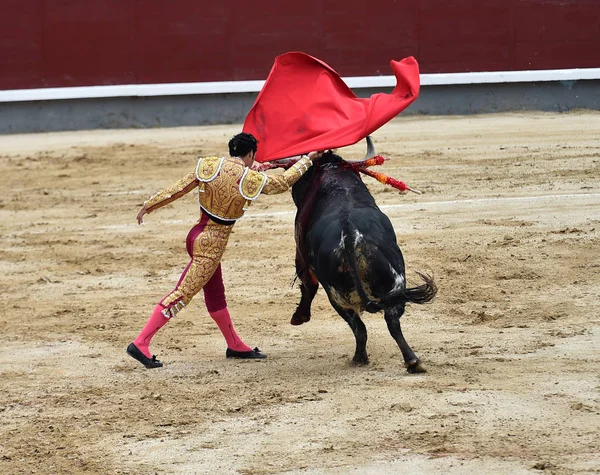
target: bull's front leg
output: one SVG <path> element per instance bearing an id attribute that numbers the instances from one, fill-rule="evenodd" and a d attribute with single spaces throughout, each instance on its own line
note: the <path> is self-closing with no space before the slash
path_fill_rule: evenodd
<path id="1" fill-rule="evenodd" d="M 291 325 L 300 325 L 311 320 L 311 305 L 318 289 L 319 282 L 313 272 L 308 267 L 298 250 L 296 256 L 296 271 L 297 275 L 300 280 L 301 299 L 290 321 Z"/>

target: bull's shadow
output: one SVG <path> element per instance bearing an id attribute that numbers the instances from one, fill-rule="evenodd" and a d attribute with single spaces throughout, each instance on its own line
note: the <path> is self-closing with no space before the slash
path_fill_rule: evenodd
<path id="1" fill-rule="evenodd" d="M 406 341 L 401 330 L 400 319 L 408 302 L 421 304 L 431 301 L 438 290 L 431 276 L 419 273 L 425 284 L 411 288 L 406 287 L 404 260 L 390 219 L 381 211 L 356 170 L 339 156 L 330 151 L 324 154 L 292 188 L 292 196 L 297 208 L 295 223 L 296 257 L 296 272 L 300 281 L 301 299 L 291 321 L 295 326 L 309 321 L 311 317 L 311 305 L 320 283 L 323 287 L 332 306 L 349 325 L 355 335 L 356 349 L 353 359 L 356 364 L 368 364 L 367 330 L 360 316 L 364 310 L 373 313 L 382 310 L 390 333 L 399 346 L 409 373 L 425 372 L 420 361 Z"/>

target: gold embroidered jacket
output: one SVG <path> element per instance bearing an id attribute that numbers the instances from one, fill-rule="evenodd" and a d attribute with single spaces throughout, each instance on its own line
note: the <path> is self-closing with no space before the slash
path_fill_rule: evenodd
<path id="1" fill-rule="evenodd" d="M 240 159 L 232 158 L 205 157 L 199 159 L 196 169 L 171 186 L 164 189 L 145 202 L 146 209 L 148 213 L 166 205 L 188 193 L 195 188 L 199 186 L 199 200 L 200 206 L 206 213 L 221 220 L 234 221 L 242 217 L 251 202 L 257 198 L 261 193 L 270 194 L 278 194 L 286 191 L 305 173 L 313 163 L 308 157 L 304 157 L 282 174 L 268 176 L 264 173 L 255 171 L 245 166 Z"/>

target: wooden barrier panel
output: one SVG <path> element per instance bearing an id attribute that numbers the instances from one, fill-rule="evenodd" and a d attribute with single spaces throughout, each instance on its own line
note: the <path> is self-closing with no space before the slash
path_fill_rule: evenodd
<path id="1" fill-rule="evenodd" d="M 343 2 L 331 0 L 306 0 L 302 2 L 243 2 L 191 0 L 106 0 L 102 2 L 83 2 L 75 0 L 3 0 L 0 16 L 0 90 L 31 88 L 102 85 L 257 80 L 265 79 L 276 56 L 289 51 L 304 51 L 326 61 L 344 77 L 390 75 L 389 61 L 411 55 L 416 57 L 423 73 L 556 69 L 600 67 L 600 2 L 593 0 L 456 0 L 448 3 L 437 0 L 350 0 Z"/>

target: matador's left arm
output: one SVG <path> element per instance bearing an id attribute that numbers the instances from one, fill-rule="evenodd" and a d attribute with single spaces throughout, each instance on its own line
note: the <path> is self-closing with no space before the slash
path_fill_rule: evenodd
<path id="1" fill-rule="evenodd" d="M 174 184 L 162 190 L 150 198 L 143 204 L 147 214 L 166 205 L 185 195 L 198 186 L 198 181 L 195 170 L 194 170 Z"/>

